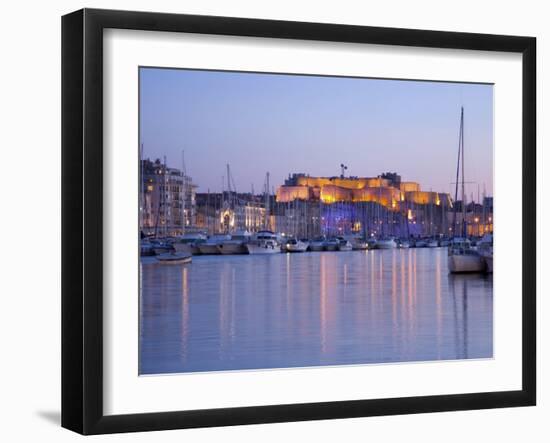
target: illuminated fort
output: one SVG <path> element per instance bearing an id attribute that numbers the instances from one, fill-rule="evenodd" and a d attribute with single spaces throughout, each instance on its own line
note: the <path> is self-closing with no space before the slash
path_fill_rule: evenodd
<path id="1" fill-rule="evenodd" d="M 354 233 L 365 237 L 374 236 L 395 236 L 406 237 L 452 235 L 454 226 L 462 224 L 462 201 L 454 203 L 449 194 L 422 190 L 419 183 L 410 181 L 402 181 L 401 176 L 393 172 L 387 172 L 375 177 L 360 177 L 344 176 L 345 168 L 342 164 L 342 175 L 332 177 L 316 177 L 301 173 L 291 174 L 277 190 L 273 206 L 272 227 L 278 231 L 301 237 L 310 237 L 314 235 L 342 235 Z M 492 197 L 484 197 L 482 202 L 466 203 L 464 224 L 469 235 L 482 235 L 486 232 L 492 232 L 493 227 L 492 216 L 493 207 Z"/>
<path id="2" fill-rule="evenodd" d="M 421 190 L 419 183 L 401 181 L 401 177 L 394 173 L 386 173 L 376 177 L 314 177 L 301 173 L 294 173 L 277 189 L 276 201 L 280 203 L 293 202 L 294 200 L 317 201 L 328 204 L 340 202 L 354 203 L 365 202 L 373 202 L 395 211 L 406 209 L 412 204 L 422 205 L 431 204 L 452 207 L 451 200 L 449 194 Z"/>

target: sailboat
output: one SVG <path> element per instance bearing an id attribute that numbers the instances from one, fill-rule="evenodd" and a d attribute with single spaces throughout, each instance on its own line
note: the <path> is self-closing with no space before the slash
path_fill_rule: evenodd
<path id="1" fill-rule="evenodd" d="M 448 249 L 448 264 L 449 272 L 454 273 L 477 272 L 481 272 L 485 270 L 485 262 L 479 254 L 471 245 L 470 241 L 466 237 L 465 223 L 466 207 L 465 202 L 464 159 L 464 108 L 461 107 L 458 156 L 455 192 L 455 202 L 453 218 L 453 223 L 454 237 Z M 460 168 L 462 172 L 461 180 L 462 194 L 462 205 L 461 236 L 456 236 L 456 203 L 458 195 L 459 174 Z"/>

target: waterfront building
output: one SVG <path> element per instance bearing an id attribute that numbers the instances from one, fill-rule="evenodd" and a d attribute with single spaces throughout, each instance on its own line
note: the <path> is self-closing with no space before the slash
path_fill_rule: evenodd
<path id="1" fill-rule="evenodd" d="M 147 159 L 141 161 L 141 183 L 140 220 L 141 230 L 145 235 L 164 236 L 171 236 L 182 235 L 186 229 L 195 225 L 196 219 L 196 187 L 191 178 L 178 169 L 168 167 L 158 159 L 154 161 Z"/>
<path id="2" fill-rule="evenodd" d="M 230 233 L 239 230 L 246 230 L 252 232 L 256 232 L 266 228 L 266 210 L 263 196 L 259 196 L 248 193 L 238 193 L 233 192 L 211 193 L 198 193 L 196 196 L 196 209 L 197 207 L 196 225 L 210 234 Z"/>

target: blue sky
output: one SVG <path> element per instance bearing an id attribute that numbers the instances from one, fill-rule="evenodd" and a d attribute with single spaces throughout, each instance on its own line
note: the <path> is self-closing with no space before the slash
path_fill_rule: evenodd
<path id="1" fill-rule="evenodd" d="M 256 193 L 261 192 L 266 172 L 270 172 L 272 185 L 277 186 L 292 172 L 304 172 L 312 175 L 331 176 L 340 174 L 340 163 L 348 165 L 347 175 L 374 176 L 386 171 L 398 172 L 406 180 L 421 182 L 423 189 L 449 193 L 456 174 L 460 105 L 465 107 L 465 147 L 466 181 L 477 182 L 466 189 L 477 199 L 477 186 L 492 196 L 493 166 L 493 89 L 492 85 L 309 76 L 170 69 L 140 68 L 140 141 L 144 146 L 144 157 L 161 158 L 166 154 L 168 166 L 181 167 L 182 149 L 185 153 L 187 171 L 202 192 L 221 190 L 226 164 L 230 164 L 236 187 L 239 192 L 249 192 L 253 184 Z"/>

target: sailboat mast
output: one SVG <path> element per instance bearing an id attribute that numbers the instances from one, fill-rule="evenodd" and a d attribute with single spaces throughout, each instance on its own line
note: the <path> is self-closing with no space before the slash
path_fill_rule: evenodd
<path id="1" fill-rule="evenodd" d="M 456 208 L 457 204 L 458 196 L 459 176 L 461 155 L 462 146 L 463 126 L 463 107 L 461 107 L 461 112 L 459 132 L 458 154 L 456 174 L 455 187 L 453 218 L 453 236 L 456 236 L 457 214 Z M 462 201 L 462 205 L 464 205 L 464 201 Z"/>
<path id="2" fill-rule="evenodd" d="M 462 154 L 461 158 L 462 168 L 462 236 L 464 237 L 466 234 L 466 220 L 465 215 L 466 217 L 465 193 L 465 176 L 464 165 L 465 167 L 464 160 L 464 118 L 463 107 L 461 107 L 461 132 L 462 150 L 461 148 Z"/>

